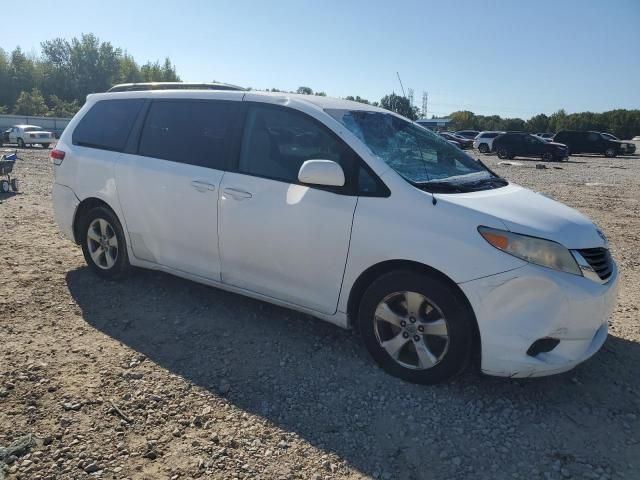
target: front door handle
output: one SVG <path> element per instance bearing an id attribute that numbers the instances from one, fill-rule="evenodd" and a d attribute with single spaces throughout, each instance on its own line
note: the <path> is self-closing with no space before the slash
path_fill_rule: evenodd
<path id="1" fill-rule="evenodd" d="M 200 192 L 213 191 L 215 190 L 215 185 L 206 181 L 202 180 L 192 180 L 190 185 Z"/>
<path id="2" fill-rule="evenodd" d="M 252 198 L 252 194 L 249 192 L 242 190 L 234 188 L 226 188 L 223 190 L 224 194 L 225 194 L 235 199 L 236 200 L 240 200 Z"/>

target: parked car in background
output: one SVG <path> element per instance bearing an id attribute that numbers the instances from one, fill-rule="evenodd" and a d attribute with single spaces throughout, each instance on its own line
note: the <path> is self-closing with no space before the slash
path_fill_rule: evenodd
<path id="1" fill-rule="evenodd" d="M 474 138 L 473 143 L 473 147 L 477 149 L 482 153 L 487 153 L 492 151 L 492 147 L 494 139 L 498 136 L 506 132 L 500 131 L 482 131 Z"/>
<path id="2" fill-rule="evenodd" d="M 534 135 L 541 137 L 539 138 L 548 139 L 552 139 L 554 135 L 553 133 L 545 132 L 541 133 L 537 133 Z"/>
<path id="3" fill-rule="evenodd" d="M 65 237 L 80 244 L 88 266 L 100 278 L 124 277 L 130 265 L 162 271 L 307 313 L 343 327 L 355 326 L 374 360 L 389 373 L 413 382 L 430 383 L 446 380 L 462 371 L 477 356 L 485 373 L 513 377 L 531 377 L 567 371 L 596 353 L 607 339 L 608 319 L 615 306 L 618 272 L 605 238 L 590 219 L 569 207 L 507 181 L 437 135 L 390 111 L 357 102 L 311 95 L 271 94 L 265 92 L 165 90 L 92 94 L 68 126 L 51 155 L 54 166 L 53 205 L 56 220 Z"/>
<path id="4" fill-rule="evenodd" d="M 459 135 L 472 140 L 480 133 L 479 131 L 471 130 L 463 130 L 459 131 L 456 131 L 455 134 Z"/>
<path id="5" fill-rule="evenodd" d="M 3 144 L 17 144 L 19 148 L 23 148 L 28 145 L 40 144 L 44 148 L 49 148 L 50 144 L 55 141 L 55 137 L 52 132 L 43 130 L 41 127 L 32 125 L 15 125 L 4 132 L 1 142 Z"/>
<path id="6" fill-rule="evenodd" d="M 538 157 L 546 161 L 562 161 L 568 157 L 567 148 L 565 145 L 554 142 L 548 142 L 532 134 L 521 132 L 507 132 L 495 138 L 493 142 L 493 149 L 501 159 L 511 159 L 517 156 L 526 157 Z"/>
<path id="7" fill-rule="evenodd" d="M 634 154 L 636 150 L 636 144 L 631 142 L 633 141 L 626 142 L 622 141 L 612 134 L 605 132 L 601 132 L 601 135 L 611 140 L 622 142 L 625 146 L 626 154 Z"/>
<path id="8" fill-rule="evenodd" d="M 439 135 L 449 141 L 457 143 L 461 149 L 468 149 L 472 148 L 473 140 L 457 135 L 455 135 L 449 132 L 440 132 Z"/>
<path id="9" fill-rule="evenodd" d="M 553 134 L 549 133 L 536 133 L 532 134 L 543 140 L 547 142 L 549 142 L 553 141 Z"/>
<path id="10" fill-rule="evenodd" d="M 557 133 L 554 137 L 554 142 L 558 142 L 567 145 L 570 154 L 585 153 L 591 153 L 603 155 L 607 157 L 612 157 L 627 154 L 632 147 L 635 152 L 635 145 L 630 142 L 624 142 L 606 137 L 602 133 L 595 131 L 583 131 L 565 130 Z"/>

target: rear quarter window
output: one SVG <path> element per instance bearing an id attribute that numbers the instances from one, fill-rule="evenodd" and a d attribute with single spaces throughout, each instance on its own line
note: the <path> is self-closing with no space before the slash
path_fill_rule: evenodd
<path id="1" fill-rule="evenodd" d="M 72 135 L 72 143 L 75 145 L 108 150 L 119 151 L 123 150 L 132 127 L 143 104 L 144 99 L 122 99 L 120 100 L 104 100 L 96 102 L 78 123 Z"/>

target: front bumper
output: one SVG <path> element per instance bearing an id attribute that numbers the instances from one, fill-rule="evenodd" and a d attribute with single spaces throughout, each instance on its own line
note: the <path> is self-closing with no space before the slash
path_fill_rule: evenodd
<path id="1" fill-rule="evenodd" d="M 567 371 L 594 355 L 606 341 L 609 317 L 615 307 L 618 284 L 618 271 L 616 265 L 608 283 L 600 284 L 586 278 L 529 264 L 514 270 L 472 281 L 459 284 L 469 300 L 476 315 L 481 339 L 481 367 L 483 372 L 490 375 L 517 377 L 543 376 Z M 530 356 L 525 353 L 535 341 L 543 338 L 554 338 L 561 341 L 552 351 Z"/>

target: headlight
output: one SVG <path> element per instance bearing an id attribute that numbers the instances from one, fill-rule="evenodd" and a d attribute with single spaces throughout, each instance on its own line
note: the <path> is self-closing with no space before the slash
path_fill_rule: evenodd
<path id="1" fill-rule="evenodd" d="M 539 238 L 481 226 L 478 230 L 485 240 L 493 246 L 507 253 L 531 263 L 553 269 L 573 274 L 582 276 L 581 271 L 573 256 L 567 248 L 556 242 Z"/>

